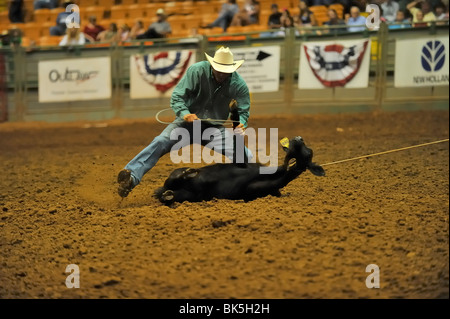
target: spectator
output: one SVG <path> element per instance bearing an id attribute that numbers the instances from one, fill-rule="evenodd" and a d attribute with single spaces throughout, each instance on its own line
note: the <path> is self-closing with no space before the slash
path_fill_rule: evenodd
<path id="1" fill-rule="evenodd" d="M 281 18 L 282 14 L 279 10 L 278 4 L 274 3 L 271 6 L 271 10 L 272 12 L 268 19 L 268 27 L 272 29 L 276 29 L 281 27 Z"/>
<path id="2" fill-rule="evenodd" d="M 162 9 L 158 9 L 156 13 L 157 17 L 157 21 L 153 23 L 149 26 L 148 30 L 144 33 L 136 37 L 138 39 L 162 38 L 166 37 L 172 32 L 170 24 L 166 21 L 166 15 L 164 10 Z"/>
<path id="3" fill-rule="evenodd" d="M 424 0 L 415 0 L 417 1 L 413 1 L 407 5 L 407 9 L 409 10 L 413 18 L 412 20 L 413 24 L 417 22 L 428 22 L 435 21 L 436 17 L 432 11 L 429 2 L 428 2 Z M 420 9 L 416 7 L 420 2 L 421 9 Z M 416 15 L 419 14 L 420 20 Z"/>
<path id="4" fill-rule="evenodd" d="M 384 1 L 380 6 L 383 12 L 382 16 L 386 19 L 386 22 L 394 22 L 396 19 L 397 11 L 399 10 L 399 6 L 398 2 L 391 0 L 384 0 Z"/>
<path id="5" fill-rule="evenodd" d="M 23 0 L 15 0 L 11 1 L 9 10 L 8 15 L 9 19 L 11 23 L 24 23 L 24 21 Z"/>
<path id="6" fill-rule="evenodd" d="M 246 0 L 246 2 L 242 10 L 241 10 L 236 14 L 235 14 L 231 23 L 232 26 L 244 26 L 253 24 L 257 24 L 259 21 L 260 6 L 258 1 L 252 0 Z"/>
<path id="7" fill-rule="evenodd" d="M 419 9 L 415 14 L 415 22 L 413 22 L 413 27 L 426 27 L 427 25 L 427 24 L 424 19 L 424 15 L 422 11 Z"/>
<path id="8" fill-rule="evenodd" d="M 66 30 L 66 34 L 63 38 L 59 44 L 59 46 L 68 46 L 79 45 L 83 45 L 86 43 L 86 39 L 83 32 L 81 32 L 80 28 L 67 28 Z"/>
<path id="9" fill-rule="evenodd" d="M 235 15 L 238 13 L 239 9 L 238 5 L 236 4 L 236 0 L 228 0 L 227 3 L 223 3 L 221 10 L 217 19 L 212 23 L 202 28 L 207 28 L 220 27 L 223 29 L 224 33 L 230 25 Z"/>
<path id="10" fill-rule="evenodd" d="M 119 27 L 118 32 L 118 38 L 120 42 L 127 41 L 131 39 L 131 29 L 127 24 L 123 24 Z"/>
<path id="11" fill-rule="evenodd" d="M 392 22 L 395 24 L 390 24 L 388 27 L 390 30 L 407 28 L 411 27 L 410 21 L 407 18 L 406 20 L 405 13 L 402 11 L 398 10 L 396 15 L 396 19 Z"/>
<path id="12" fill-rule="evenodd" d="M 299 15 L 294 18 L 294 22 L 296 26 L 301 27 L 313 26 L 317 25 L 315 17 L 308 7 L 306 2 L 302 0 L 303 1 L 300 1 L 298 6 L 300 10 Z"/>
<path id="13" fill-rule="evenodd" d="M 329 20 L 323 23 L 327 26 L 338 25 L 344 25 L 346 24 L 344 20 L 340 19 L 339 18 L 337 13 L 336 10 L 332 9 L 329 9 L 327 13 L 328 13 L 328 16 Z"/>
<path id="14" fill-rule="evenodd" d="M 439 3 L 435 6 L 434 11 L 436 19 L 437 20 L 444 20 L 448 18 L 446 13 L 446 9 L 445 5 L 441 2 L 442 3 Z"/>
<path id="15" fill-rule="evenodd" d="M 142 21 L 143 20 L 137 20 L 135 23 L 135 24 L 131 29 L 129 38 L 132 40 L 132 39 L 136 39 L 137 36 L 144 34 L 146 30 Z"/>
<path id="16" fill-rule="evenodd" d="M 71 15 L 71 12 L 67 12 L 65 11 L 60 13 L 59 13 L 56 19 L 56 25 L 51 27 L 50 30 L 50 35 L 55 36 L 61 36 L 65 35 L 67 26 L 66 22 L 66 18 L 70 15 Z M 69 1 L 65 1 L 62 3 L 62 7 L 65 8 L 69 5 L 74 4 L 73 2 Z"/>
<path id="17" fill-rule="evenodd" d="M 96 41 L 98 36 L 101 32 L 105 30 L 102 26 L 99 25 L 95 22 L 97 21 L 95 16 L 90 16 L 88 20 L 89 21 L 88 24 L 84 27 L 83 32 L 87 37 L 89 37 L 90 42 L 92 42 Z"/>
<path id="18" fill-rule="evenodd" d="M 346 22 L 347 26 L 349 26 L 347 30 L 350 32 L 355 32 L 364 31 L 365 29 L 366 18 L 360 15 L 360 10 L 358 7 L 354 6 L 350 9 L 350 15 L 346 14 Z"/>
<path id="19" fill-rule="evenodd" d="M 98 41 L 103 42 L 117 42 L 118 38 L 118 28 L 116 23 L 111 23 L 108 29 L 98 34 L 97 39 Z"/>
<path id="20" fill-rule="evenodd" d="M 34 0 L 34 2 L 33 7 L 34 5 L 34 10 L 37 10 L 45 8 L 49 9 L 53 9 L 58 7 L 58 0 Z"/>

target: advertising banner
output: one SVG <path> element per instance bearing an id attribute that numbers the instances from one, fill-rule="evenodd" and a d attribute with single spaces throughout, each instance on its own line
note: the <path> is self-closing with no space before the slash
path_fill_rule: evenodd
<path id="1" fill-rule="evenodd" d="M 246 82 L 251 93 L 274 92 L 279 90 L 280 68 L 280 46 L 270 46 L 266 47 L 242 48 L 234 48 L 232 51 L 235 60 L 246 60 L 237 71 L 243 78 Z"/>
<path id="2" fill-rule="evenodd" d="M 396 43 L 395 64 L 395 74 L 394 81 L 395 87 L 439 86 L 449 85 L 449 38 L 444 36 L 439 37 L 430 36 L 430 37 L 421 39 L 403 40 L 397 39 Z"/>
<path id="3" fill-rule="evenodd" d="M 99 58 L 90 58 L 70 59 L 47 61 L 41 61 L 38 65 L 39 91 L 39 102 L 52 102 L 75 101 L 94 100 L 107 99 L 111 98 L 111 62 L 109 57 L 101 57 Z"/>

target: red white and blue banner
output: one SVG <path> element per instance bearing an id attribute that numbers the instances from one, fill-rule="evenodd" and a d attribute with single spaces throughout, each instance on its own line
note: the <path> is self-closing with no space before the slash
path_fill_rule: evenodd
<path id="1" fill-rule="evenodd" d="M 195 62 L 195 52 L 190 50 L 183 50 L 179 51 L 166 51 L 143 55 L 134 55 L 130 57 L 130 97 L 133 99 L 160 97 L 165 96 L 170 97 L 174 88 L 186 72 L 187 68 Z"/>
<path id="2" fill-rule="evenodd" d="M 299 89 L 315 89 L 341 87 L 350 88 L 363 88 L 368 87 L 370 59 L 370 51 L 371 41 L 367 39 L 361 40 L 330 41 L 322 42 L 314 42 L 302 43 L 300 51 Z"/>
<path id="3" fill-rule="evenodd" d="M 430 36 L 425 38 L 413 39 L 396 39 L 395 73 L 394 80 L 395 87 L 402 87 L 449 86 L 449 40 L 448 36 Z"/>

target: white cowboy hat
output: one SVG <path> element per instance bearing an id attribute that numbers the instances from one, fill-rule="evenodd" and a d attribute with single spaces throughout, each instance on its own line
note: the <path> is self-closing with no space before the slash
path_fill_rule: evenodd
<path id="1" fill-rule="evenodd" d="M 233 55 L 229 48 L 220 47 L 215 53 L 214 58 L 205 53 L 206 57 L 214 69 L 219 72 L 226 73 L 232 73 L 236 71 L 244 62 L 243 60 L 234 61 Z"/>

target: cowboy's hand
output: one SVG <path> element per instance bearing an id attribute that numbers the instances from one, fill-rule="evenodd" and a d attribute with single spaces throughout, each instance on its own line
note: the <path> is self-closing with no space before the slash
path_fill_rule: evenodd
<path id="1" fill-rule="evenodd" d="M 184 121 L 188 122 L 192 122 L 196 120 L 200 120 L 199 119 L 196 114 L 188 114 L 184 116 L 183 119 Z"/>
<path id="2" fill-rule="evenodd" d="M 236 135 L 245 136 L 245 131 L 244 124 L 240 123 L 234 130 L 234 134 Z"/>

